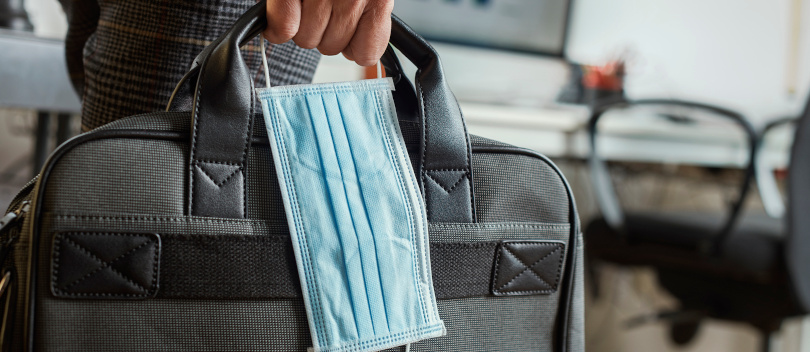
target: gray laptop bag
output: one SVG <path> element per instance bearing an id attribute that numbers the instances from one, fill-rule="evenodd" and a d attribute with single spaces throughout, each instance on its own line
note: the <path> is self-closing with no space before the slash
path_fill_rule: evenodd
<path id="1" fill-rule="evenodd" d="M 0 231 L 2 340 L 3 351 L 305 351 L 311 344 L 287 223 L 266 133 L 239 46 L 265 28 L 264 2 L 260 2 L 200 54 L 176 91 L 171 111 L 127 117 L 77 137 L 57 148 L 37 178 L 26 186 L 11 204 Z M 562 174 L 548 158 L 529 150 L 467 134 L 460 109 L 444 78 L 436 51 L 401 21 L 393 17 L 392 44 L 419 69 L 412 86 L 390 48 L 383 59 L 387 75 L 396 81 L 395 103 L 408 150 L 427 205 L 432 271 L 440 315 L 447 327 L 448 335 L 412 344 L 412 351 L 583 351 L 583 319 L 582 242 L 572 194 Z"/>

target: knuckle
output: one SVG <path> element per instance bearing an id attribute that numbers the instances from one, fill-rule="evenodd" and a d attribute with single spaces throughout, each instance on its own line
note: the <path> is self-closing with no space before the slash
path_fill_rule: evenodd
<path id="1" fill-rule="evenodd" d="M 271 27 L 268 32 L 268 39 L 272 39 L 277 41 L 284 42 L 288 41 L 296 35 L 298 31 L 298 26 L 294 24 L 284 23 L 286 24 L 278 24 Z"/>
<path id="2" fill-rule="evenodd" d="M 337 54 L 341 53 L 342 49 L 337 47 L 333 45 L 324 45 L 322 44 L 317 47 L 318 50 L 321 54 L 329 56 L 337 55 Z"/>
<path id="3" fill-rule="evenodd" d="M 336 4 L 339 5 L 339 9 L 349 13 L 358 12 L 362 11 L 366 6 L 365 2 L 363 1 L 343 1 Z"/>
<path id="4" fill-rule="evenodd" d="M 293 39 L 296 44 L 297 45 L 302 48 L 307 49 L 313 49 L 317 47 L 318 43 L 313 40 L 309 38 L 303 38 L 295 37 Z"/>

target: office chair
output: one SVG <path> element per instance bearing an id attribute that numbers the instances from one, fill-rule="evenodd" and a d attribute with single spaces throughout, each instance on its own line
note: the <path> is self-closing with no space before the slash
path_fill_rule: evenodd
<path id="1" fill-rule="evenodd" d="M 778 330 L 784 318 L 805 314 L 810 306 L 810 215 L 805 214 L 810 207 L 810 119 L 810 102 L 797 128 L 789 175 L 790 200 L 788 204 L 787 232 L 782 221 L 763 214 L 741 213 L 754 174 L 758 137 L 751 126 L 740 114 L 718 107 L 690 102 L 666 100 L 644 100 L 603 105 L 593 110 L 589 124 L 590 157 L 589 162 L 591 177 L 602 216 L 590 222 L 585 231 L 586 258 L 592 262 L 604 261 L 621 265 L 652 267 L 656 272 L 660 285 L 679 301 L 679 315 L 688 319 L 672 319 L 669 336 L 678 344 L 685 344 L 695 336 L 702 318 L 707 317 L 751 324 L 763 334 L 762 351 L 769 351 L 770 334 Z M 748 141 L 748 158 L 738 195 L 725 215 L 701 213 L 656 213 L 626 212 L 620 208 L 605 162 L 599 156 L 596 143 L 598 121 L 609 110 L 639 105 L 680 106 L 704 110 L 729 119 L 743 129 Z M 679 317 L 671 312 L 660 316 Z"/>
<path id="2" fill-rule="evenodd" d="M 796 117 L 785 117 L 772 120 L 763 127 L 758 143 L 757 161 L 755 164 L 755 180 L 764 209 L 768 216 L 777 219 L 781 219 L 785 216 L 786 206 L 774 174 L 774 167 L 768 160 L 764 146 L 765 138 L 773 133 L 773 131 L 782 126 L 795 124 L 798 120 Z"/>

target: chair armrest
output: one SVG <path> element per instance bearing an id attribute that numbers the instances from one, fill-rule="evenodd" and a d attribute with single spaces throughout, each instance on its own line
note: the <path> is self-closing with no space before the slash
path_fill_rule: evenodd
<path id="1" fill-rule="evenodd" d="M 704 110 L 729 119 L 736 123 L 745 133 L 748 144 L 748 156 L 743 179 L 738 198 L 732 203 L 726 220 L 715 236 L 708 249 L 711 253 L 716 253 L 736 222 L 748 193 L 754 173 L 755 159 L 757 147 L 757 134 L 748 120 L 741 114 L 731 110 L 707 104 L 679 100 L 657 99 L 646 99 L 642 100 L 616 102 L 597 106 L 593 108 L 588 124 L 588 138 L 590 150 L 588 163 L 590 168 L 591 179 L 598 205 L 608 225 L 619 233 L 624 233 L 624 216 L 611 180 L 605 161 L 599 157 L 596 142 L 596 137 L 598 133 L 597 124 L 604 114 L 612 109 L 643 105 L 678 106 Z"/>
<path id="2" fill-rule="evenodd" d="M 785 213 L 785 204 L 774 176 L 772 166 L 764 161 L 764 140 L 766 135 L 771 132 L 774 128 L 787 124 L 795 123 L 798 119 L 793 116 L 788 118 L 780 118 L 769 123 L 762 129 L 758 140 L 755 173 L 755 180 L 765 211 L 770 217 L 777 218 L 782 218 Z"/>

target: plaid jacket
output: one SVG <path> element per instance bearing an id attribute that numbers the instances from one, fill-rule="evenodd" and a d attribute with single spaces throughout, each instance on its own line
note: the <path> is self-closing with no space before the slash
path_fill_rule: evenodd
<path id="1" fill-rule="evenodd" d="M 255 0 L 60 0 L 68 16 L 69 29 L 66 39 L 66 58 L 72 82 L 82 99 L 82 130 L 87 131 L 119 118 L 146 112 L 163 110 L 176 84 L 185 73 L 193 60 L 203 48 L 230 27 L 233 22 L 253 4 Z M 302 49 L 290 42 L 267 48 L 272 85 L 310 83 L 321 54 L 314 50 Z M 264 86 L 264 75 L 260 72 L 261 60 L 258 37 L 242 49 L 254 75 L 256 87 Z"/>

